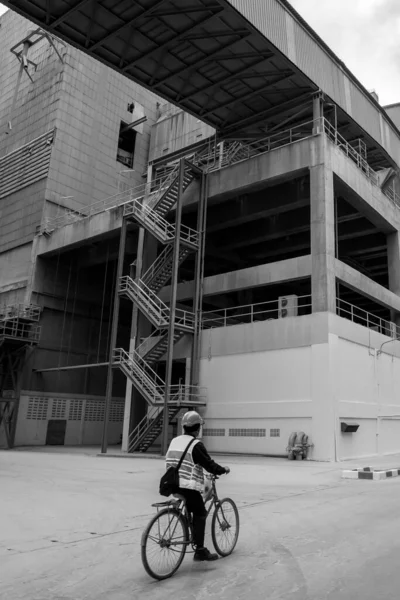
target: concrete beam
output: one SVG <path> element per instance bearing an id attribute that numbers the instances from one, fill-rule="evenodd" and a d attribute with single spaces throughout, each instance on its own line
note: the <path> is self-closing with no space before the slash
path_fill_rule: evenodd
<path id="1" fill-rule="evenodd" d="M 307 255 L 290 259 L 257 266 L 204 278 L 204 296 L 210 296 L 251 288 L 304 278 L 311 276 L 311 256 Z M 192 298 L 194 283 L 192 282 L 178 284 L 178 298 L 180 302 Z M 169 286 L 163 289 L 160 295 L 162 300 L 168 301 L 170 292 Z"/>
<path id="2" fill-rule="evenodd" d="M 393 310 L 400 312 L 400 297 L 395 294 L 384 287 L 373 281 L 358 271 L 339 260 L 335 258 L 335 270 L 336 278 L 348 287 L 353 290 L 360 293 L 381 305 Z"/>
<path id="3" fill-rule="evenodd" d="M 82 245 L 95 239 L 114 232 L 117 234 L 122 224 L 122 214 L 123 208 L 119 207 L 89 217 L 55 230 L 48 236 L 41 235 L 38 239 L 37 252 L 38 256 L 50 255 L 62 248 L 64 249 Z"/>
<path id="4" fill-rule="evenodd" d="M 315 136 L 254 157 L 250 159 L 222 169 L 209 175 L 209 199 L 220 198 L 230 195 L 251 191 L 264 187 L 267 182 L 276 179 L 288 179 L 306 171 L 310 167 L 321 163 L 319 136 Z"/>
<path id="5" fill-rule="evenodd" d="M 335 175 L 340 178 L 340 182 L 335 182 L 335 189 L 336 193 L 340 192 L 340 183 L 344 184 L 347 189 L 346 199 L 351 204 L 364 216 L 383 232 L 389 233 L 400 229 L 400 211 L 366 175 L 337 147 L 326 139 L 326 152 L 330 154 L 330 161 L 331 167 Z"/>

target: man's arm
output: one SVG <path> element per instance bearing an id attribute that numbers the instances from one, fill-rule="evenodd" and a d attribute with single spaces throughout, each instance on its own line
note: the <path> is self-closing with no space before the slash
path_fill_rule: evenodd
<path id="1" fill-rule="evenodd" d="M 202 467 L 208 472 L 215 475 L 220 475 L 226 473 L 226 469 L 215 462 L 211 458 L 202 442 L 199 441 L 194 447 L 192 453 L 193 461 L 198 464 Z"/>

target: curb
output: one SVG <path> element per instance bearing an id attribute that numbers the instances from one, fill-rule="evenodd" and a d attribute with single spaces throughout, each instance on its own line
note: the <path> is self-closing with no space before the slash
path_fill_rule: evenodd
<path id="1" fill-rule="evenodd" d="M 124 454 L 116 454 L 110 453 L 106 452 L 108 453 L 99 453 L 94 456 L 105 458 L 115 458 L 134 459 L 147 458 L 145 459 L 155 460 L 160 459 L 165 460 L 165 457 L 158 455 L 146 455 L 145 453 L 141 454 L 128 453 Z"/>
<path id="2" fill-rule="evenodd" d="M 400 476 L 400 469 L 380 470 L 375 470 L 371 467 L 362 468 L 350 470 L 342 470 L 342 478 L 353 479 L 380 480 Z"/>

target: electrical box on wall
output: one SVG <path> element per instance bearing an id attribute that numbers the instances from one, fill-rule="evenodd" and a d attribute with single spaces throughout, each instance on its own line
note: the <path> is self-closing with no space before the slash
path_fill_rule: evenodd
<path id="1" fill-rule="evenodd" d="M 298 315 L 298 295 L 288 295 L 284 296 L 278 298 L 278 314 L 279 318 L 284 318 Z"/>
<path id="2" fill-rule="evenodd" d="M 344 433 L 353 433 L 358 431 L 359 425 L 357 424 L 348 424 L 344 422 L 341 422 L 341 431 Z"/>

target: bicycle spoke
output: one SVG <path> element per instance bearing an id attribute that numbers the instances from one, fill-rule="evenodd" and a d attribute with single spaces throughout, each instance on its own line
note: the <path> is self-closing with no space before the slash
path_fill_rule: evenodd
<path id="1" fill-rule="evenodd" d="M 218 553 L 225 556 L 231 553 L 235 546 L 237 541 L 239 530 L 239 521 L 236 507 L 232 501 L 228 499 L 221 502 L 216 509 L 213 517 L 212 528 L 213 539 L 214 545 Z"/>
<path id="2" fill-rule="evenodd" d="M 156 578 L 161 579 L 170 576 L 179 566 L 186 551 L 186 532 L 185 523 L 180 515 L 175 512 L 169 511 L 165 511 L 158 514 L 145 533 L 145 541 L 142 545 L 142 557 L 144 565 L 149 574 Z"/>

